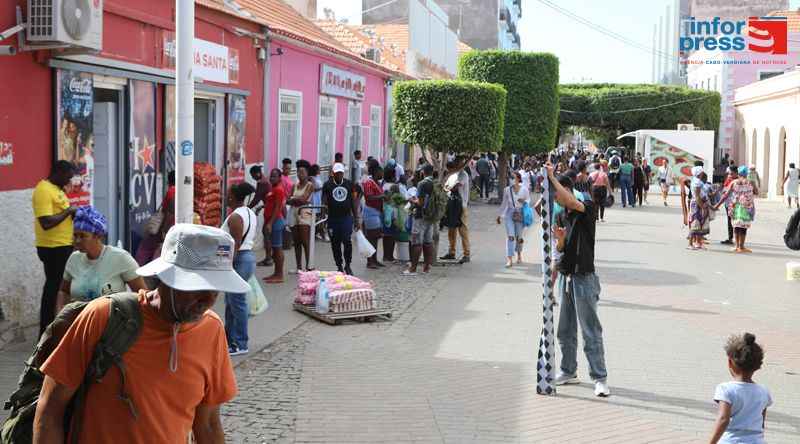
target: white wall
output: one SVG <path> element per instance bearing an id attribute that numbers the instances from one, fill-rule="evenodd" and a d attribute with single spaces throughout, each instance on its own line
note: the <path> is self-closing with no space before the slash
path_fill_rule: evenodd
<path id="1" fill-rule="evenodd" d="M 31 199 L 33 194 L 33 189 L 17 191 L 0 192 L 0 208 L 4 209 L 3 228 L 0 232 L 0 244 L 5 248 L 5 253 L 0 255 L 0 300 L 6 319 L 19 322 L 23 325 L 38 325 L 40 300 L 44 279 L 43 267 L 37 256 L 36 252 Z"/>

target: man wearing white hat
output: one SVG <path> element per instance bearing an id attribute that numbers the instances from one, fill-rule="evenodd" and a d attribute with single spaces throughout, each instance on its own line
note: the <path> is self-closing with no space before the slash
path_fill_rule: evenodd
<path id="1" fill-rule="evenodd" d="M 160 258 L 136 270 L 140 276 L 156 277 L 161 281 L 154 291 L 141 290 L 138 295 L 142 318 L 141 332 L 135 342 L 121 356 L 124 370 L 111 366 L 102 379 L 88 387 L 78 430 L 77 441 L 132 443 L 152 441 L 156 437 L 159 442 L 187 442 L 191 430 L 197 442 L 223 443 L 225 439 L 219 415 L 219 406 L 233 398 L 237 391 L 222 321 L 210 309 L 214 306 L 219 292 L 245 292 L 251 288 L 233 269 L 234 242 L 230 235 L 217 228 L 187 224 L 176 224 L 166 234 Z M 80 385 L 109 319 L 110 299 L 102 298 L 93 301 L 81 312 L 56 349 L 41 368 L 45 376 L 34 423 L 34 443 L 65 442 L 64 411 Z"/>
<path id="2" fill-rule="evenodd" d="M 345 167 L 340 163 L 335 163 L 332 169 L 334 175 L 322 187 L 322 204 L 327 207 L 328 220 L 327 225 L 333 255 L 338 271 L 353 275 L 350 266 L 352 259 L 352 243 L 351 238 L 353 230 L 358 230 L 358 213 L 354 196 L 354 185 L 352 181 L 344 178 Z"/>

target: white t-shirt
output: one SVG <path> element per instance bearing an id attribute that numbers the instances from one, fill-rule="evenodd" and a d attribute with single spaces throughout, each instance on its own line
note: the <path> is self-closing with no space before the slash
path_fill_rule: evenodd
<path id="1" fill-rule="evenodd" d="M 460 196 L 461 195 L 463 207 L 466 208 L 468 205 L 470 195 L 469 182 L 469 176 L 463 169 L 456 174 L 451 174 L 446 183 L 444 188 L 449 189 L 456 185 L 457 182 L 461 184 L 459 191 Z"/>
<path id="2" fill-rule="evenodd" d="M 244 238 L 240 246 L 239 251 L 252 250 L 254 243 L 257 226 L 257 219 L 255 213 L 245 205 L 234 210 L 234 213 L 239 215 L 242 219 L 243 227 L 242 227 Z M 220 228 L 224 231 L 230 234 L 229 220 L 233 213 L 224 222 Z"/>
<path id="3" fill-rule="evenodd" d="M 528 190 L 532 189 L 531 188 L 531 184 L 534 173 L 531 171 L 523 171 L 522 173 L 521 171 L 522 181 L 523 187 Z"/>
<path id="4" fill-rule="evenodd" d="M 731 405 L 731 417 L 729 425 L 720 442 L 738 442 L 759 443 L 764 442 L 764 432 L 762 412 L 773 403 L 771 396 L 767 388 L 760 384 L 735 381 L 730 381 L 717 385 L 714 397 L 715 402 L 724 401 Z"/>
<path id="5" fill-rule="evenodd" d="M 361 164 L 359 160 L 354 159 L 352 165 L 353 174 L 352 175 L 354 184 L 360 184 L 362 175 L 362 171 Z"/>

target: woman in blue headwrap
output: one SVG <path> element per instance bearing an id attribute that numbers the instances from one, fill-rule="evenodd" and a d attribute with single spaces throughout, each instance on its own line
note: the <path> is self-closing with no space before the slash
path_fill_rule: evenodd
<path id="1" fill-rule="evenodd" d="M 751 251 L 744 246 L 748 229 L 755 217 L 755 209 L 754 196 L 759 194 L 759 190 L 757 184 L 754 180 L 747 178 L 748 171 L 745 166 L 741 166 L 738 171 L 740 176 L 737 179 L 733 180 L 718 204 L 713 208 L 716 210 L 725 203 L 728 197 L 731 197 L 727 204 L 729 213 L 731 218 L 731 224 L 734 230 L 734 238 L 735 244 L 731 251 L 742 253 L 750 253 Z"/>
<path id="2" fill-rule="evenodd" d="M 73 301 L 89 301 L 105 295 L 126 291 L 126 284 L 134 293 L 146 288 L 143 278 L 135 274 L 138 265 L 134 259 L 127 251 L 104 243 L 106 231 L 106 218 L 92 206 L 80 206 L 74 216 L 73 243 L 76 250 L 68 259 L 56 301 L 57 314 L 63 306 Z"/>

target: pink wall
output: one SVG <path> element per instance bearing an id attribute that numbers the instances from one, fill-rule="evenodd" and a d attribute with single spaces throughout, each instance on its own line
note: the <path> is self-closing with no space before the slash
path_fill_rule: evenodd
<path id="1" fill-rule="evenodd" d="M 298 91 L 302 92 L 302 107 L 301 148 L 302 158 L 317 164 L 318 155 L 320 66 L 323 64 L 362 75 L 366 78 L 366 89 L 365 98 L 362 103 L 361 126 L 369 126 L 370 109 L 372 105 L 382 106 L 380 148 L 387 146 L 385 122 L 386 118 L 386 92 L 385 81 L 390 77 L 378 75 L 357 66 L 356 62 L 348 63 L 283 42 L 273 41 L 272 51 L 274 55 L 279 47 L 284 51 L 281 56 L 271 55 L 270 102 L 270 143 L 269 168 L 275 168 L 281 161 L 278 154 L 279 120 L 279 98 L 281 89 Z M 348 98 L 329 96 L 337 100 L 335 152 L 344 152 L 346 161 L 350 160 L 346 149 L 345 134 L 348 116 L 348 104 L 352 101 Z M 367 157 L 368 138 L 365 133 L 362 143 L 363 158 Z M 384 151 L 381 151 L 380 157 L 385 156 Z"/>

